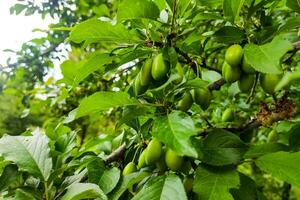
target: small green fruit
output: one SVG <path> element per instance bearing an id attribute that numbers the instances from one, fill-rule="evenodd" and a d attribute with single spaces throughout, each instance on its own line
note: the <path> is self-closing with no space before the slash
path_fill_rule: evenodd
<path id="1" fill-rule="evenodd" d="M 249 64 L 246 62 L 245 57 L 242 62 L 242 69 L 245 73 L 252 74 L 256 72 L 254 68 Z"/>
<path id="2" fill-rule="evenodd" d="M 229 108 L 228 108 L 223 112 L 222 117 L 222 122 L 232 122 L 234 119 L 234 113 L 233 109 Z"/>
<path id="3" fill-rule="evenodd" d="M 169 149 L 168 149 L 166 153 L 165 158 L 166 164 L 170 170 L 175 171 L 177 171 L 181 169 L 183 162 L 183 158 L 182 156 L 178 156 L 173 150 Z"/>
<path id="4" fill-rule="evenodd" d="M 277 142 L 279 136 L 278 135 L 277 131 L 275 130 L 273 130 L 269 132 L 267 141 L 270 143 Z"/>
<path id="5" fill-rule="evenodd" d="M 146 166 L 145 157 L 147 149 L 143 150 L 139 157 L 138 164 L 138 169 L 140 169 L 145 166 Z"/>
<path id="6" fill-rule="evenodd" d="M 276 74 L 261 74 L 260 81 L 261 86 L 264 91 L 269 94 L 273 94 L 276 86 L 278 84 L 282 77 L 282 75 Z"/>
<path id="7" fill-rule="evenodd" d="M 149 164 L 154 164 L 155 162 L 159 160 L 162 154 L 162 144 L 157 139 L 153 138 L 147 147 L 147 152 L 146 150 L 145 158 L 146 164 L 151 165 Z"/>
<path id="8" fill-rule="evenodd" d="M 207 109 L 210 104 L 211 99 L 212 97 L 211 93 L 208 88 L 202 87 L 204 88 L 199 88 L 192 90 L 192 94 L 194 98 L 195 103 L 199 105 L 203 110 Z"/>
<path id="9" fill-rule="evenodd" d="M 140 72 L 136 77 L 134 83 L 134 91 L 136 96 L 137 94 L 137 96 L 142 94 L 146 92 L 147 90 L 147 86 L 142 86 L 140 83 Z"/>
<path id="10" fill-rule="evenodd" d="M 152 67 L 152 71 L 151 69 L 153 79 L 158 81 L 159 80 L 163 79 L 167 74 L 169 70 L 169 68 L 164 61 L 163 56 L 163 54 L 161 53 L 157 55 L 153 60 Z"/>
<path id="11" fill-rule="evenodd" d="M 184 77 L 184 71 L 182 65 L 178 62 L 176 65 L 175 70 L 176 68 L 177 73 L 179 76 L 179 78 L 173 81 L 176 85 L 177 84 L 181 83 Z"/>
<path id="12" fill-rule="evenodd" d="M 135 166 L 134 162 L 129 162 L 125 167 L 123 170 L 122 174 L 124 175 L 122 176 L 127 176 L 127 175 L 136 171 L 137 171 L 136 164 Z"/>
<path id="13" fill-rule="evenodd" d="M 222 68 L 222 75 L 225 81 L 229 83 L 232 83 L 238 80 L 239 80 L 240 76 L 241 73 L 239 68 L 237 67 L 233 67 L 227 63 L 225 61 Z"/>
<path id="14" fill-rule="evenodd" d="M 191 106 L 193 102 L 192 96 L 190 92 L 189 91 L 185 93 L 180 101 L 178 102 L 177 107 L 180 110 L 184 112 L 185 112 L 190 109 Z"/>
<path id="15" fill-rule="evenodd" d="M 140 85 L 143 86 L 147 86 L 151 83 L 152 79 L 151 71 L 152 69 L 152 61 L 154 60 L 150 59 L 147 59 L 141 69 L 139 79 L 140 77 Z"/>
<path id="16" fill-rule="evenodd" d="M 243 48 L 239 45 L 235 44 L 235 45 L 230 46 L 227 50 L 225 54 L 225 61 L 230 65 L 234 67 L 238 67 L 238 66 L 241 62 L 243 55 Z"/>
<path id="17" fill-rule="evenodd" d="M 239 89 L 243 92 L 249 92 L 251 89 L 255 81 L 255 76 L 251 74 L 242 74 L 238 82 Z"/>
<path id="18" fill-rule="evenodd" d="M 188 193 L 192 191 L 193 185 L 193 178 L 189 177 L 185 177 L 183 181 L 183 183 L 186 193 Z"/>

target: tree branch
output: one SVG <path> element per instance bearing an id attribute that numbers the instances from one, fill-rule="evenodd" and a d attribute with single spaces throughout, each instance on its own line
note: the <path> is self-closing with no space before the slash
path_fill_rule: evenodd
<path id="1" fill-rule="evenodd" d="M 222 86 L 227 82 L 222 78 L 212 83 L 208 86 L 208 89 L 212 91 L 213 90 L 219 90 L 221 87 Z"/>
<path id="2" fill-rule="evenodd" d="M 300 50 L 300 41 L 296 41 L 298 42 L 293 43 L 294 50 Z"/>
<path id="3" fill-rule="evenodd" d="M 182 51 L 177 47 L 174 47 L 176 52 L 182 56 L 187 62 L 191 67 L 195 73 L 197 72 L 197 68 L 196 61 L 194 61 L 190 56 L 189 58 L 188 54 Z M 200 67 L 204 68 L 221 73 L 221 69 L 220 71 L 219 69 L 207 66 L 206 63 L 202 63 L 201 62 Z"/>
<path id="4" fill-rule="evenodd" d="M 105 163 L 108 164 L 113 163 L 111 162 L 117 161 L 124 157 L 125 152 L 126 148 L 126 144 L 123 144 L 119 147 L 109 155 L 107 157 L 105 160 Z"/>
<path id="5" fill-rule="evenodd" d="M 235 133 L 244 131 L 249 129 L 256 128 L 257 128 L 262 125 L 260 122 L 258 122 L 256 118 L 254 118 L 248 121 L 249 122 L 244 123 L 240 126 L 228 128 L 222 128 L 225 130 Z"/>

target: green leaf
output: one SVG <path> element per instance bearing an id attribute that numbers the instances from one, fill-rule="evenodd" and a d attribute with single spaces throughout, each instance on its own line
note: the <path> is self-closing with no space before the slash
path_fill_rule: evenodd
<path id="1" fill-rule="evenodd" d="M 177 1 L 177 6 L 176 10 L 177 8 L 176 12 L 179 16 L 183 16 L 186 10 L 189 6 L 191 4 L 192 0 L 181 0 Z"/>
<path id="2" fill-rule="evenodd" d="M 142 116 L 147 116 L 154 115 L 155 109 L 154 107 L 146 106 L 128 106 L 123 108 L 122 116 L 118 122 L 118 127 L 125 123 L 125 124 L 130 125 L 130 122 L 133 122 L 131 121 L 136 120 L 137 117 Z"/>
<path id="3" fill-rule="evenodd" d="M 209 82 L 207 83 L 212 83 L 221 79 L 222 78 L 221 74 L 215 71 L 208 70 L 206 71 L 201 71 L 202 79 L 203 80 Z"/>
<path id="4" fill-rule="evenodd" d="M 152 92 L 154 93 L 165 89 L 166 90 L 170 87 L 172 86 L 173 81 L 177 80 L 180 77 L 178 73 L 174 74 L 171 74 L 169 78 L 165 83 L 158 87 L 153 89 L 150 89 L 147 91 Z"/>
<path id="5" fill-rule="evenodd" d="M 7 165 L 2 173 L 0 177 L 0 192 L 1 192 L 8 189 L 9 185 L 14 183 L 18 178 L 18 169 L 16 165 Z"/>
<path id="6" fill-rule="evenodd" d="M 239 184 L 239 177 L 237 171 L 231 168 L 222 168 L 210 167 L 202 165 L 199 165 L 199 166 L 196 171 L 195 179 L 193 185 L 193 191 L 198 194 L 199 198 L 199 199 L 206 200 L 220 200 L 220 197 L 222 197 L 222 200 L 233 200 L 233 198 L 229 191 L 232 188 L 238 188 Z"/>
<path id="7" fill-rule="evenodd" d="M 286 5 L 286 6 L 299 13 L 300 13 L 300 0 L 287 0 Z"/>
<path id="8" fill-rule="evenodd" d="M 87 141 L 83 144 L 79 150 L 77 157 L 78 157 L 82 155 L 87 152 L 91 152 L 98 153 L 102 152 L 111 151 L 111 149 L 107 147 L 107 146 L 111 147 L 110 142 L 113 138 L 113 136 L 109 134 L 99 134 L 98 136 L 92 137 Z M 107 145 L 108 144 L 110 145 Z"/>
<path id="9" fill-rule="evenodd" d="M 26 171 L 34 176 L 39 178 L 43 181 L 47 181 L 50 175 L 50 172 L 52 168 L 52 160 L 49 155 L 50 149 L 48 145 L 48 139 L 43 135 L 37 134 L 33 136 L 5 136 L 0 139 L 0 154 L 2 154 L 5 159 L 16 163 L 21 171 Z"/>
<path id="10" fill-rule="evenodd" d="M 154 2 L 149 0 L 138 1 L 134 0 L 123 0 L 121 4 L 119 6 L 117 13 L 117 20 L 120 21 L 130 19 L 138 19 L 143 18 L 152 19 L 156 20 L 159 16 L 160 12 L 158 8 Z"/>
<path id="11" fill-rule="evenodd" d="M 285 152 L 275 152 L 277 153 L 273 153 L 265 155 L 261 157 L 256 160 L 256 165 L 262 170 L 266 172 L 271 174 L 273 176 L 289 183 L 297 186 L 300 187 L 300 172 L 299 168 L 300 158 L 300 152 L 293 153 Z"/>
<path id="12" fill-rule="evenodd" d="M 150 175 L 148 172 L 145 172 L 141 171 L 143 172 L 138 172 L 132 173 L 124 177 L 121 184 L 115 189 L 111 192 L 111 196 L 108 198 L 111 200 L 118 200 L 121 196 L 127 189 L 131 187 L 135 184 L 140 182 L 142 180 Z"/>
<path id="13" fill-rule="evenodd" d="M 36 200 L 36 198 L 34 196 L 27 192 L 21 189 L 17 189 L 16 192 L 16 194 L 14 200 Z"/>
<path id="14" fill-rule="evenodd" d="M 75 87 L 92 73 L 98 70 L 98 71 L 102 76 L 105 72 L 105 68 L 104 65 L 107 64 L 112 61 L 112 57 L 109 56 L 109 54 L 95 53 L 86 58 L 86 59 L 77 63 L 73 61 L 69 60 L 62 63 L 61 68 L 64 78 L 62 81 L 72 86 L 73 87 Z"/>
<path id="15" fill-rule="evenodd" d="M 291 130 L 288 131 L 289 139 L 289 146 L 290 146 L 292 150 L 297 151 L 299 151 L 300 149 L 300 133 L 299 135 L 300 127 L 300 123 L 295 124 L 297 125 L 292 126 Z"/>
<path id="16" fill-rule="evenodd" d="M 117 167 L 113 167 L 113 168 L 105 170 L 101 177 L 99 181 L 99 185 L 102 190 L 103 190 L 105 194 L 107 194 L 113 190 L 116 186 L 120 178 L 120 171 Z"/>
<path id="17" fill-rule="evenodd" d="M 199 22 L 200 20 L 200 22 L 204 20 L 221 20 L 223 19 L 222 16 L 219 15 L 211 12 L 202 12 L 198 13 L 193 19 L 192 18 L 193 22 Z"/>
<path id="18" fill-rule="evenodd" d="M 138 105 L 139 103 L 137 100 L 131 99 L 128 93 L 122 92 L 110 92 L 105 91 L 101 92 L 98 92 L 82 100 L 79 105 L 78 108 L 77 112 L 76 117 L 77 118 L 100 111 L 107 110 L 114 107 L 124 106 L 131 105 Z"/>
<path id="19" fill-rule="evenodd" d="M 104 65 L 109 63 L 112 61 L 112 57 L 111 57 L 107 54 L 101 54 L 97 53 L 95 54 L 94 54 L 90 57 L 84 60 L 83 64 L 81 66 L 77 71 L 75 76 L 73 80 L 73 87 L 77 86 L 78 84 L 86 78 L 93 72 L 97 70 L 101 75 L 104 74 L 105 70 Z"/>
<path id="20" fill-rule="evenodd" d="M 192 34 L 191 34 L 180 43 L 182 51 L 196 55 L 200 55 L 203 50 L 201 44 L 200 38 L 198 34 L 199 33 L 194 33 Z"/>
<path id="21" fill-rule="evenodd" d="M 292 49 L 294 49 L 293 48 L 292 44 L 288 41 L 286 40 L 282 40 L 277 37 L 275 37 L 272 42 L 260 46 L 253 44 L 247 44 L 244 49 L 244 58 L 245 58 L 247 63 L 248 63 L 256 70 L 263 73 L 272 74 L 278 74 L 282 73 L 282 69 L 280 64 L 280 60 L 286 52 Z"/>
<path id="22" fill-rule="evenodd" d="M 285 145 L 280 143 L 267 143 L 265 144 L 255 145 L 250 147 L 248 151 L 245 153 L 244 158 L 248 159 L 249 158 L 257 158 L 266 154 L 273 153 L 279 151 L 287 151 L 288 149 L 289 148 Z"/>
<path id="23" fill-rule="evenodd" d="M 234 23 L 238 16 L 242 6 L 243 6 L 244 0 L 224 0 L 223 2 L 223 6 L 224 14 L 225 18 L 231 22 Z"/>
<path id="24" fill-rule="evenodd" d="M 231 26 L 225 26 L 223 27 L 217 31 L 215 33 L 213 36 L 214 40 L 221 43 L 238 43 L 244 40 L 245 38 L 245 34 L 239 29 L 235 27 Z"/>
<path id="25" fill-rule="evenodd" d="M 236 135 L 232 133 L 225 131 L 221 129 L 214 129 L 213 131 L 209 132 L 207 138 L 203 139 L 201 147 L 200 147 L 203 154 L 203 156 L 200 160 L 208 164 L 218 166 L 226 165 L 235 164 L 242 160 L 243 156 L 247 149 L 247 147 L 240 138 Z"/>
<path id="26" fill-rule="evenodd" d="M 300 26 L 300 16 L 296 16 L 298 17 L 292 17 L 292 18 L 285 21 L 283 25 L 280 26 L 277 32 L 277 34 L 279 33 L 286 32 L 290 31 L 296 28 L 299 28 Z"/>
<path id="27" fill-rule="evenodd" d="M 96 159 L 90 162 L 87 166 L 88 172 L 89 182 L 97 184 L 102 190 L 105 194 L 107 194 L 115 188 L 120 178 L 120 171 L 118 168 L 114 167 L 110 169 L 106 169 L 104 162 L 99 158 L 96 158 Z"/>
<path id="28" fill-rule="evenodd" d="M 234 198 L 234 200 L 258 200 L 258 192 L 256 184 L 254 180 L 253 180 L 249 177 L 241 173 L 239 173 L 240 181 L 240 186 L 237 190 L 236 188 L 230 190 L 231 193 Z"/>
<path id="29" fill-rule="evenodd" d="M 197 157 L 197 153 L 191 142 L 190 137 L 197 134 L 193 121 L 187 114 L 179 111 L 174 111 L 166 116 L 156 118 L 153 126 L 152 135 L 176 152 L 180 155 L 184 155 L 193 157 Z"/>
<path id="30" fill-rule="evenodd" d="M 71 132 L 63 135 L 62 135 L 56 139 L 55 145 L 55 149 L 60 152 L 63 153 L 67 153 L 71 151 L 76 145 L 76 139 L 77 133 L 74 131 Z"/>
<path id="31" fill-rule="evenodd" d="M 295 81 L 300 79 L 300 71 L 296 71 L 294 72 L 286 72 L 278 84 L 276 85 L 275 90 L 276 91 L 278 91 L 284 88 L 289 86 L 289 85 Z"/>
<path id="32" fill-rule="evenodd" d="M 75 183 L 79 183 L 86 175 L 87 174 L 87 170 L 86 169 L 82 170 L 80 173 L 76 174 L 73 174 L 75 175 L 65 177 L 61 185 L 61 188 L 64 189 Z"/>
<path id="33" fill-rule="evenodd" d="M 27 8 L 27 5 L 21 4 L 15 4 L 12 8 L 11 6 L 11 11 L 14 10 L 16 14 L 17 15 L 21 13 L 21 12 Z M 12 12 L 11 13 L 12 15 Z"/>
<path id="34" fill-rule="evenodd" d="M 190 80 L 186 82 L 184 86 L 187 88 L 196 88 L 207 87 L 209 83 L 210 82 L 204 81 L 205 80 L 199 78 L 195 78 L 195 79 Z"/>
<path id="35" fill-rule="evenodd" d="M 187 200 L 187 197 L 182 183 L 179 177 L 175 175 L 169 174 L 171 175 L 166 175 L 157 177 L 154 179 L 150 181 L 143 187 L 141 191 L 136 194 L 132 199 L 133 200 L 142 200 L 140 199 L 147 200 L 171 200 L 169 199 L 176 200 Z"/>
<path id="36" fill-rule="evenodd" d="M 77 200 L 93 198 L 97 198 L 100 200 L 107 200 L 107 198 L 105 194 L 101 190 L 98 185 L 90 183 L 73 183 L 68 189 L 66 193 L 61 199 L 62 200 Z"/>
<path id="37" fill-rule="evenodd" d="M 63 79 L 58 81 L 71 85 L 73 85 L 74 79 L 77 74 L 77 72 L 81 66 L 79 64 L 72 60 L 65 60 L 60 66 L 63 77 Z"/>
<path id="38" fill-rule="evenodd" d="M 86 78 L 93 72 L 97 70 L 100 70 L 100 74 L 104 74 L 105 69 L 103 66 L 108 63 L 111 62 L 112 58 L 107 54 L 93 54 L 90 58 L 86 59 L 82 65 L 76 72 L 75 76 L 73 80 L 73 87 L 77 86 L 78 84 Z"/>
<path id="39" fill-rule="evenodd" d="M 212 7 L 217 7 L 222 5 L 223 0 L 197 0 L 198 4 L 203 6 Z"/>
<path id="40" fill-rule="evenodd" d="M 138 39 L 137 35 L 131 32 L 125 28 L 122 24 L 112 25 L 112 23 L 108 22 L 104 22 L 97 19 L 91 19 L 86 21 L 85 21 L 75 26 L 72 30 L 69 37 L 70 40 L 76 43 L 80 43 L 84 41 L 87 43 L 102 41 L 117 43 L 133 43 L 140 42 L 140 39 Z"/>

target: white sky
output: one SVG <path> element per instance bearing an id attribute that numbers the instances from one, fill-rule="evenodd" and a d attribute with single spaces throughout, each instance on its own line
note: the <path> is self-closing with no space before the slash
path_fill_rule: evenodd
<path id="1" fill-rule="evenodd" d="M 6 61 L 10 56 L 13 62 L 14 58 L 14 53 L 6 52 L 2 51 L 6 49 L 16 50 L 16 51 L 20 49 L 22 44 L 27 41 L 31 40 L 31 39 L 40 37 L 44 35 L 44 33 L 38 32 L 32 32 L 32 30 L 36 28 L 43 29 L 48 29 L 48 24 L 53 23 L 55 20 L 49 17 L 43 20 L 39 14 L 28 16 L 24 16 L 23 12 L 18 15 L 10 15 L 10 10 L 9 12 L 10 7 L 16 3 L 22 3 L 15 0 L 0 0 L 0 59 L 0 67 L 6 65 Z M 36 0 L 36 2 L 40 2 L 44 0 Z"/>

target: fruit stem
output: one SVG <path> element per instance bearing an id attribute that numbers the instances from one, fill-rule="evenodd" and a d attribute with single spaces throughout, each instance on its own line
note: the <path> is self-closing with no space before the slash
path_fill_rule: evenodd
<path id="1" fill-rule="evenodd" d="M 170 33 L 172 33 L 174 28 L 176 14 L 177 0 L 174 0 L 172 11 L 173 13 L 171 25 L 171 28 Z"/>
<path id="2" fill-rule="evenodd" d="M 209 127 L 212 128 L 214 127 L 209 121 L 208 117 L 206 115 L 204 116 L 203 117 L 203 118 L 206 122 Z"/>
<path id="3" fill-rule="evenodd" d="M 138 151 L 139 151 L 140 147 L 138 146 L 136 151 L 135 152 L 133 157 L 132 162 L 134 162 Z"/>
<path id="4" fill-rule="evenodd" d="M 255 78 L 255 80 L 251 89 L 250 95 L 249 96 L 246 102 L 248 104 L 254 95 L 256 88 L 259 77 L 259 73 L 256 73 Z"/>

